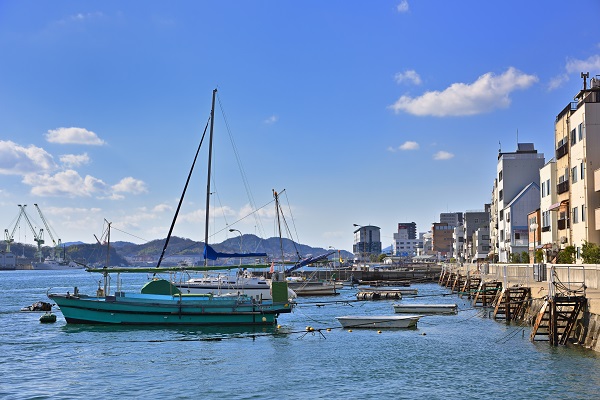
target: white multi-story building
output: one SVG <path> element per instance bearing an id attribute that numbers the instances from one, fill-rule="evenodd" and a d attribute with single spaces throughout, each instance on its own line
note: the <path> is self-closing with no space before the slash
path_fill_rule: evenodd
<path id="1" fill-rule="evenodd" d="M 538 208 L 539 202 L 539 182 L 540 178 L 539 171 L 545 163 L 543 154 L 537 152 L 532 143 L 517 143 L 517 152 L 507 153 L 498 153 L 497 176 L 494 187 L 494 193 L 492 197 L 492 209 L 497 213 L 492 219 L 497 236 L 493 242 L 498 248 L 491 250 L 497 252 L 499 262 L 509 262 L 509 254 L 528 250 L 528 234 L 527 217 L 528 213 Z M 524 204 L 529 207 L 531 192 L 531 183 L 535 184 L 537 199 L 530 209 L 523 209 Z M 515 222 L 505 221 L 505 215 L 506 211 L 515 218 Z M 518 195 L 527 197 L 515 202 Z"/>
<path id="2" fill-rule="evenodd" d="M 540 241 L 539 245 L 544 249 L 545 259 L 548 262 L 553 259 L 558 249 L 557 245 L 558 241 L 557 222 L 557 213 L 552 211 L 558 208 L 560 204 L 557 199 L 556 188 L 557 183 L 556 174 L 556 160 L 553 158 L 540 169 L 540 214 L 541 218 L 538 223 L 540 231 Z"/>

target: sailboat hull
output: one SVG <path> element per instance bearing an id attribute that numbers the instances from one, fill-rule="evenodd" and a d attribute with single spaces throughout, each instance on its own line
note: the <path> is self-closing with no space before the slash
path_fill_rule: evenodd
<path id="1" fill-rule="evenodd" d="M 131 294 L 120 292 L 114 296 L 98 297 L 77 296 L 57 294 L 50 294 L 49 298 L 58 305 L 67 323 L 80 324 L 156 325 L 218 325 L 222 326 L 233 325 L 274 325 L 279 314 L 291 312 L 290 304 L 265 303 L 261 304 L 244 297 L 227 296 L 223 297 L 213 296 L 195 296 Z"/>

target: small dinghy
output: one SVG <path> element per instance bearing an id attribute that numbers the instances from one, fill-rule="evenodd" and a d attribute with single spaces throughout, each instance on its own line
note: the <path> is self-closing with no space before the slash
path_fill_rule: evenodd
<path id="1" fill-rule="evenodd" d="M 41 323 L 52 323 L 56 322 L 57 319 L 56 315 L 50 312 L 48 312 L 43 315 L 39 319 Z"/>
<path id="2" fill-rule="evenodd" d="M 408 315 L 398 316 L 394 315 L 390 316 L 385 315 L 381 316 L 372 316 L 348 316 L 336 317 L 336 318 L 344 328 L 409 328 L 416 327 L 418 321 L 421 316 L 419 315 Z"/>
<path id="3" fill-rule="evenodd" d="M 24 307 L 19 311 L 26 312 L 48 312 L 52 310 L 53 304 L 45 302 L 39 301 L 38 301 L 29 306 Z"/>

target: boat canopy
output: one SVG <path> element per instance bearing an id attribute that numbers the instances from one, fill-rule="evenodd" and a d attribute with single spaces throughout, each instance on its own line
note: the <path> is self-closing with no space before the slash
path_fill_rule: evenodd
<path id="1" fill-rule="evenodd" d="M 302 260 L 286 270 L 286 274 L 313 263 L 316 262 L 321 261 L 328 258 L 331 254 L 335 253 L 335 251 L 331 251 L 331 252 L 317 256 L 313 257 L 309 257 L 303 260 Z"/>
<path id="2" fill-rule="evenodd" d="M 225 258 L 254 257 L 267 257 L 267 253 L 222 253 L 215 250 L 209 245 L 205 244 L 204 251 L 203 256 L 204 254 L 204 259 L 215 260 L 219 258 Z"/>

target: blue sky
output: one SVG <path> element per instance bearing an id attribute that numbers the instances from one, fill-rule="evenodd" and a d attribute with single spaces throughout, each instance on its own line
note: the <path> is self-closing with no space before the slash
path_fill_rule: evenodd
<path id="1" fill-rule="evenodd" d="M 211 90 L 219 88 L 215 125 L 215 150 L 211 243 L 238 235 L 227 228 L 266 237 L 276 236 L 271 189 L 285 190 L 282 200 L 292 238 L 313 246 L 352 249 L 354 224 L 381 226 L 383 247 L 390 246 L 398 222 L 416 222 L 419 233 L 428 230 L 441 212 L 479 210 L 490 201 L 498 150 L 515 151 L 517 142 L 532 142 L 549 160 L 553 152 L 554 118 L 582 87 L 581 71 L 600 74 L 600 37 L 595 27 L 600 13 L 600 2 L 444 1 L 177 1 L 47 1 L 0 1 L 0 226 L 12 231 L 19 209 L 16 204 L 27 204 L 37 230 L 43 227 L 33 204 L 38 203 L 54 232 L 63 241 L 93 242 L 106 219 L 114 223 L 113 240 L 142 241 L 165 237 L 210 110 Z M 204 148 L 174 234 L 203 241 L 206 179 L 206 152 Z M 15 240 L 34 244 L 32 235 L 23 223 L 15 232 Z M 259 213 L 246 217 L 252 206 L 261 208 Z"/>

